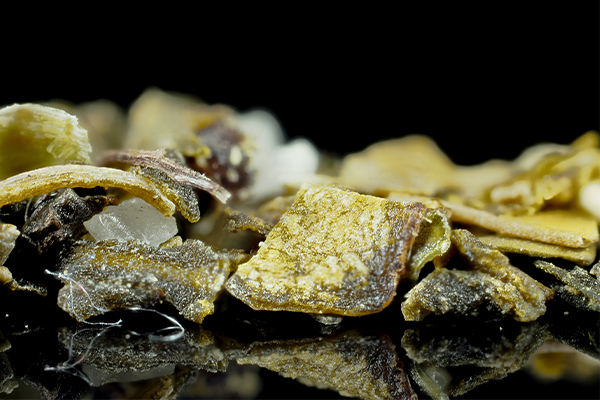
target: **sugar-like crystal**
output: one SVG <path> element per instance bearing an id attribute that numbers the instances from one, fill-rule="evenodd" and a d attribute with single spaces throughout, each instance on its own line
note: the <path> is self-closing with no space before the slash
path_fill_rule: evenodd
<path id="1" fill-rule="evenodd" d="M 166 217 L 151 205 L 139 198 L 135 198 L 127 200 L 116 206 L 110 206 L 105 210 L 84 223 L 84 225 L 92 236 L 98 241 L 111 239 L 123 241 L 132 240 L 138 240 L 146 243 L 152 246 L 157 246 L 174 236 L 178 231 L 176 221 L 174 217 Z"/>

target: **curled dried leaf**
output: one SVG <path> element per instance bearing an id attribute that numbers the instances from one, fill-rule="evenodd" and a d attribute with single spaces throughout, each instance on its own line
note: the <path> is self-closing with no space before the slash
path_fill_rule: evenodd
<path id="1" fill-rule="evenodd" d="M 193 170 L 169 158 L 165 157 L 166 150 L 163 148 L 155 151 L 131 150 L 111 150 L 104 153 L 98 162 L 101 166 L 116 162 L 149 167 L 156 169 L 164 173 L 171 179 L 180 184 L 206 191 L 210 193 L 224 204 L 231 195 L 228 191 L 203 174 Z"/>
<path id="2" fill-rule="evenodd" d="M 0 206 L 27 199 L 33 196 L 48 193 L 61 188 L 93 188 L 99 186 L 121 188 L 153 205 L 166 216 L 171 216 L 175 211 L 175 205 L 148 179 L 138 175 L 116 169 L 83 165 L 72 164 L 47 167 L 22 173 L 11 177 L 0 182 Z"/>

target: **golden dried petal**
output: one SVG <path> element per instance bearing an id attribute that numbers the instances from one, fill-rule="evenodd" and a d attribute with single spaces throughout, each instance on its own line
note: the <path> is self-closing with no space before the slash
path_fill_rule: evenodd
<path id="1" fill-rule="evenodd" d="M 187 240 L 182 246 L 161 248 L 146 245 L 140 242 L 118 242 L 114 241 L 92 242 L 79 242 L 61 261 L 58 277 L 65 285 L 59 292 L 58 305 L 78 320 L 84 320 L 94 315 L 98 315 L 115 308 L 146 307 L 157 301 L 164 299 L 174 305 L 185 318 L 199 323 L 214 310 L 213 302 L 222 288 L 229 273 L 240 262 L 246 261 L 249 257 L 240 251 L 220 252 L 196 240 Z"/>
<path id="2" fill-rule="evenodd" d="M 37 169 L 13 176 L 0 182 L 0 207 L 7 204 L 27 199 L 33 196 L 48 193 L 59 188 L 93 188 L 99 186 L 121 188 L 142 199 L 155 207 L 166 216 L 171 216 L 175 211 L 175 205 L 156 188 L 151 181 L 144 177 L 116 169 L 74 164 L 70 165 L 62 165 Z"/>
<path id="3" fill-rule="evenodd" d="M 286 377 L 295 378 L 302 382 L 311 386 L 333 389 L 345 396 L 367 399 L 395 399 L 416 400 L 417 396 L 412 389 L 403 369 L 403 364 L 398 358 L 391 341 L 387 336 L 372 332 L 363 332 L 352 330 L 339 334 L 335 334 L 325 337 L 270 342 L 254 344 L 245 356 L 236 359 L 239 364 L 254 364 L 279 373 Z"/>
<path id="4" fill-rule="evenodd" d="M 60 109 L 33 104 L 16 104 L 11 106 L 0 109 L 0 179 L 4 179 L 22 172 L 51 165 L 72 161 L 90 164 L 91 147 L 88 140 L 87 131 L 79 126 L 77 118 Z"/>
<path id="5" fill-rule="evenodd" d="M 587 247 L 577 249 L 523 239 L 497 235 L 478 236 L 478 239 L 485 245 L 489 247 L 500 251 L 504 253 L 511 253 L 524 254 L 532 257 L 551 258 L 560 258 L 577 263 L 577 264 L 587 266 L 592 264 L 596 257 L 597 249 L 597 245 L 593 244 Z"/>
<path id="6" fill-rule="evenodd" d="M 401 203 L 356 193 L 336 187 L 307 186 L 298 192 L 295 202 L 271 231 L 257 253 L 248 263 L 241 265 L 226 285 L 229 292 L 255 309 L 284 310 L 319 314 L 364 315 L 380 311 L 388 305 L 394 297 L 397 284 L 404 273 L 405 264 L 427 209 L 420 203 Z"/>

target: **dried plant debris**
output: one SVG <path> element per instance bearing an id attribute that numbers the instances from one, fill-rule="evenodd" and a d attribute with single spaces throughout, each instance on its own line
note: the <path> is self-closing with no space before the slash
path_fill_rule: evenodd
<path id="1" fill-rule="evenodd" d="M 413 283 L 417 282 L 421 270 L 426 263 L 446 254 L 450 247 L 451 243 L 450 235 L 451 233 L 451 228 L 448 221 L 448 213 L 447 209 L 441 208 L 435 208 L 428 211 L 424 218 L 420 228 L 419 233 L 413 246 L 411 257 L 408 264 L 410 277 Z"/>
<path id="2" fill-rule="evenodd" d="M 420 203 L 401 203 L 364 195 L 336 187 L 307 186 L 298 192 L 295 202 L 271 231 L 255 256 L 247 263 L 240 265 L 237 271 L 228 281 L 226 287 L 229 292 L 255 309 L 282 310 L 322 314 L 335 314 L 353 316 L 369 314 L 381 311 L 392 301 L 398 283 L 405 272 L 405 266 L 420 226 L 428 210 Z"/>
<path id="3" fill-rule="evenodd" d="M 22 236 L 35 247 L 39 254 L 44 254 L 53 248 L 62 247 L 68 242 L 79 240 L 87 231 L 84 225 L 84 221 L 88 220 L 108 206 L 115 203 L 115 199 L 109 196 L 100 195 L 81 197 L 72 189 L 67 188 L 54 191 L 46 195 L 40 196 L 32 207 L 33 211 L 22 229 Z"/>
<path id="4" fill-rule="evenodd" d="M 477 238 L 485 245 L 489 247 L 500 251 L 503 253 L 514 253 L 527 255 L 531 257 L 548 258 L 561 258 L 578 264 L 582 266 L 587 266 L 593 263 L 596 258 L 597 250 L 597 245 L 593 244 L 584 248 L 573 248 L 556 245 L 500 235 L 484 235 Z"/>
<path id="5" fill-rule="evenodd" d="M 137 241 L 124 242 L 106 241 L 96 243 L 83 241 L 79 243 L 62 259 L 57 276 L 65 285 L 59 292 L 58 305 L 80 321 L 116 308 L 141 307 L 148 307 L 157 302 L 164 300 L 172 304 L 186 318 L 195 322 L 201 323 L 203 319 L 214 311 L 214 301 L 221 290 L 228 275 L 239 263 L 247 260 L 248 256 L 239 250 L 219 251 L 198 241 L 189 239 L 181 245 L 162 249 L 147 245 Z"/>
<path id="6" fill-rule="evenodd" d="M 20 234 L 19 230 L 14 225 L 0 222 L 0 265 L 4 265 L 15 246 L 15 242 L 17 238 Z"/>
<path id="7" fill-rule="evenodd" d="M 223 203 L 232 195 L 229 192 L 206 176 L 185 166 L 182 162 L 178 162 L 179 157 L 167 157 L 165 148 L 154 151 L 111 150 L 104 153 L 98 163 L 101 165 L 109 165 L 116 162 L 146 167 L 144 171 L 150 169 L 157 170 L 153 175 L 149 170 L 146 174 L 157 177 L 154 180 L 168 186 L 170 190 L 176 194 L 183 189 L 173 184 L 176 183 L 184 187 L 188 187 L 206 191 L 210 193 Z M 174 149 L 170 152 L 176 152 L 177 155 L 182 155 Z M 188 197 L 179 195 L 179 197 Z M 168 178 L 164 177 L 164 173 Z M 197 219 L 193 221 L 197 223 Z"/>
<path id="8" fill-rule="evenodd" d="M 11 176 L 30 170 L 71 161 L 80 162 L 90 164 L 91 147 L 88 140 L 87 131 L 79 126 L 77 118 L 60 109 L 34 104 L 16 104 L 11 106 L 0 109 L 0 179 L 5 179 Z"/>
<path id="9" fill-rule="evenodd" d="M 258 217 L 251 216 L 242 212 L 226 208 L 225 211 L 226 222 L 225 229 L 231 232 L 235 232 L 239 230 L 250 230 L 258 233 L 266 237 L 272 229 L 274 227 L 262 219 Z"/>
<path id="10" fill-rule="evenodd" d="M 538 260 L 534 262 L 535 266 L 556 277 L 563 285 L 555 287 L 556 294 L 569 303 L 578 308 L 588 311 L 600 312 L 600 282 L 587 272 L 585 269 L 575 266 L 569 271 L 556 266 L 549 262 Z"/>
<path id="11" fill-rule="evenodd" d="M 451 312 L 468 315 L 477 315 L 483 306 L 488 310 L 512 315 L 516 319 L 522 321 L 533 321 L 546 312 L 546 301 L 552 297 L 553 292 L 518 269 L 510 265 L 508 258 L 497 250 L 493 250 L 483 245 L 473 234 L 465 230 L 452 230 L 452 242 L 473 270 L 453 270 L 442 268 L 437 268 L 406 294 L 406 300 L 402 305 L 402 311 L 406 320 L 421 320 L 430 313 L 443 314 Z"/>
<path id="12" fill-rule="evenodd" d="M 15 175 L 0 182 L 0 206 L 28 199 L 33 196 L 45 194 L 61 188 L 82 188 L 111 187 L 123 189 L 135 196 L 140 198 L 153 205 L 166 216 L 171 216 L 175 211 L 175 205 L 148 179 L 139 175 L 117 169 L 98 167 L 86 165 L 70 164 L 42 168 Z"/>
<path id="13" fill-rule="evenodd" d="M 286 377 L 294 378 L 307 385 L 336 390 L 344 396 L 357 397 L 364 399 L 418 399 L 405 375 L 403 363 L 398 359 L 394 346 L 388 337 L 380 333 L 353 330 L 338 334 L 334 334 L 324 337 L 253 343 L 243 356 L 236 358 L 239 364 L 254 364 L 277 372 Z"/>

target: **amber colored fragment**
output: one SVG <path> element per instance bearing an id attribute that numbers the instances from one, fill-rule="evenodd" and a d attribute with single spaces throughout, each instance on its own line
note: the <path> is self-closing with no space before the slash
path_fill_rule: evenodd
<path id="1" fill-rule="evenodd" d="M 584 310 L 591 311 L 600 312 L 600 282 L 582 268 L 575 266 L 569 271 L 542 260 L 538 260 L 534 262 L 535 266 L 554 276 L 566 285 L 555 289 L 558 295 L 564 299 L 569 303 Z"/>
<path id="2" fill-rule="evenodd" d="M 285 377 L 294 378 L 307 385 L 336 390 L 343 396 L 356 397 L 363 399 L 397 399 L 416 400 L 417 398 L 404 371 L 404 365 L 398 358 L 393 344 L 387 336 L 374 332 L 364 332 L 353 330 L 339 334 L 335 334 L 325 337 L 259 343 L 253 344 L 237 362 L 241 364 L 254 364 L 279 373 Z"/>
<path id="3" fill-rule="evenodd" d="M 553 292 L 518 269 L 510 265 L 508 258 L 498 251 L 490 249 L 479 242 L 476 237 L 466 230 L 453 230 L 452 235 L 452 243 L 475 270 L 450 270 L 443 268 L 437 268 L 406 294 L 407 299 L 402 305 L 402 311 L 406 320 L 421 320 L 430 313 L 443 314 L 451 312 L 468 315 L 477 314 L 482 307 L 504 314 L 510 314 L 520 321 L 533 321 L 546 312 L 545 302 L 552 297 Z"/>
<path id="4" fill-rule="evenodd" d="M 597 251 L 597 245 L 593 244 L 584 248 L 573 248 L 561 246 L 524 239 L 498 235 L 487 235 L 477 237 L 483 244 L 489 247 L 500 251 L 504 253 L 511 253 L 524 254 L 532 257 L 551 258 L 562 258 L 566 260 L 574 262 L 580 265 L 587 266 L 591 264 L 595 260 Z"/>
<path id="5" fill-rule="evenodd" d="M 298 192 L 295 202 L 271 231 L 257 253 L 248 263 L 241 265 L 226 285 L 229 292 L 255 309 L 282 310 L 321 314 L 337 314 L 351 316 L 364 315 L 380 311 L 388 305 L 394 297 L 397 284 L 405 273 L 405 265 L 427 209 L 424 205 L 417 203 L 402 203 L 360 194 L 337 187 L 321 187 L 308 185 Z"/>
<path id="6" fill-rule="evenodd" d="M 173 304 L 185 318 L 199 323 L 208 315 L 213 313 L 215 300 L 231 270 L 239 263 L 249 259 L 243 252 L 234 250 L 221 252 L 196 240 L 189 240 L 184 242 L 182 246 L 163 248 L 152 247 L 136 241 L 130 242 L 105 241 L 101 242 L 80 242 L 63 258 L 57 276 L 65 285 L 59 292 L 58 305 L 78 320 L 84 320 L 94 315 L 98 315 L 115 308 L 142 307 L 150 307 L 154 302 L 165 300 Z"/>

